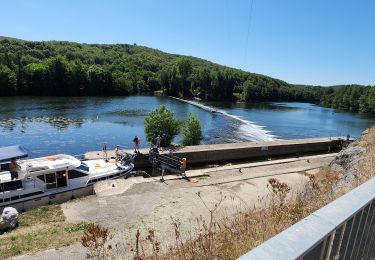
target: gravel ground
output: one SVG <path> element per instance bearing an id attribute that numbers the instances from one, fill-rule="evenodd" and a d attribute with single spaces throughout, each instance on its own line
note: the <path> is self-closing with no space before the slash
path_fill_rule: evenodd
<path id="1" fill-rule="evenodd" d="M 293 192 L 297 192 L 308 180 L 305 172 L 319 167 L 329 165 L 336 155 L 327 155 L 325 156 L 311 156 L 293 161 L 272 161 L 270 165 L 265 165 L 253 163 L 241 166 L 229 165 L 223 169 L 197 170 L 187 174 L 191 176 L 207 175 L 203 177 L 196 177 L 199 181 L 195 183 L 168 176 L 166 183 L 161 183 L 155 178 L 148 178 L 136 177 L 105 184 L 100 186 L 100 196 L 91 196 L 62 204 L 63 211 L 69 222 L 76 222 L 85 221 L 98 223 L 108 228 L 113 236 L 111 243 L 133 243 L 138 228 L 145 237 L 147 230 L 152 229 L 156 230 L 156 235 L 163 245 L 173 245 L 174 239 L 174 234 L 171 224 L 171 218 L 179 220 L 183 229 L 188 230 L 196 218 L 208 219 L 210 213 L 197 194 L 200 193 L 203 200 L 209 208 L 213 208 L 215 204 L 225 197 L 224 201 L 220 206 L 218 216 L 231 213 L 241 207 L 261 207 L 268 202 L 269 192 L 267 188 L 267 181 L 271 176 L 289 184 Z M 19 256 L 15 259 L 82 259 L 86 257 L 85 249 L 81 246 L 76 244 L 65 248 L 49 250 L 32 255 Z"/>

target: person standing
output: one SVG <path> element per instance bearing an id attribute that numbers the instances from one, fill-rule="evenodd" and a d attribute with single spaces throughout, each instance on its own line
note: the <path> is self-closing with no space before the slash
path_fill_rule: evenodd
<path id="1" fill-rule="evenodd" d="M 11 181 L 13 181 L 13 179 L 18 179 L 18 172 L 21 168 L 20 165 L 17 164 L 16 159 L 11 159 L 11 161 L 9 165 L 9 169 L 11 176 Z"/>
<path id="2" fill-rule="evenodd" d="M 156 147 L 159 148 L 161 147 L 161 137 L 159 134 L 156 139 Z"/>
<path id="3" fill-rule="evenodd" d="M 139 153 L 140 145 L 140 138 L 137 136 L 135 136 L 134 140 L 133 138 L 134 148 L 136 153 Z"/>
<path id="4" fill-rule="evenodd" d="M 117 163 L 120 159 L 121 155 L 120 147 L 118 144 L 115 149 L 115 159 Z"/>
<path id="5" fill-rule="evenodd" d="M 103 159 L 106 161 L 108 161 L 107 147 L 107 143 L 105 142 L 104 142 L 102 147 L 103 155 Z"/>

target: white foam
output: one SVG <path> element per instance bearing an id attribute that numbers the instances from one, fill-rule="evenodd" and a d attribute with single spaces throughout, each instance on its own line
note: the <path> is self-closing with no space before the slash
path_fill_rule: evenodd
<path id="1" fill-rule="evenodd" d="M 272 132 L 269 131 L 264 129 L 264 127 L 256 124 L 253 122 L 244 119 L 238 116 L 230 114 L 227 112 L 223 110 L 216 109 L 212 107 L 205 105 L 199 103 L 194 101 L 186 100 L 174 97 L 170 97 L 172 98 L 192 105 L 200 108 L 204 110 L 208 111 L 212 113 L 218 113 L 235 120 L 240 122 L 241 124 L 239 128 L 239 130 L 243 138 L 253 141 L 271 141 L 276 139 L 276 136 L 270 133 Z"/>

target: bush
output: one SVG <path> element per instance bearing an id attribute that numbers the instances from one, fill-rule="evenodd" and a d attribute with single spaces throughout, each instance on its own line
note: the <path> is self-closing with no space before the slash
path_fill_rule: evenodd
<path id="1" fill-rule="evenodd" d="M 183 141 L 183 145 L 198 145 L 202 139 L 203 138 L 202 129 L 202 125 L 199 120 L 195 114 L 190 114 L 188 118 L 185 122 L 182 128 Z"/>
<path id="2" fill-rule="evenodd" d="M 179 133 L 179 121 L 173 118 L 173 112 L 169 110 L 163 105 L 157 109 L 153 110 L 145 116 L 145 128 L 146 138 L 149 143 L 155 144 L 157 136 L 160 134 L 162 138 L 162 146 L 169 145 L 174 137 Z"/>

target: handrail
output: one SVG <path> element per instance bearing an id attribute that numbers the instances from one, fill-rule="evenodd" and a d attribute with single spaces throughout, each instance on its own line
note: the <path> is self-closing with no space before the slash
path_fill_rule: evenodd
<path id="1" fill-rule="evenodd" d="M 251 259 L 368 259 L 375 256 L 375 179 L 375 177 L 368 181 L 308 216 L 289 228 L 278 234 L 254 249 L 239 258 L 240 260 Z"/>

